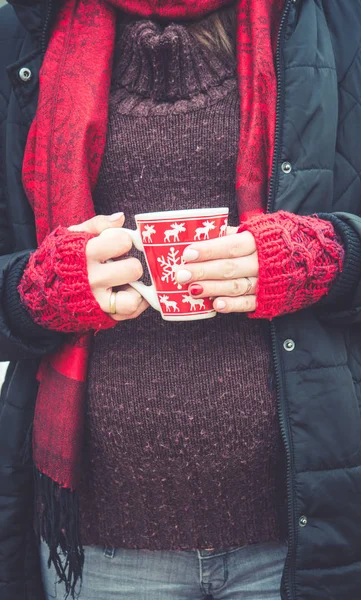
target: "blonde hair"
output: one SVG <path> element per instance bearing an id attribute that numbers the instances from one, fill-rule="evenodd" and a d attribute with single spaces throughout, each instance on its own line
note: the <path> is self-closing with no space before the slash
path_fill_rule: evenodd
<path id="1" fill-rule="evenodd" d="M 230 55 L 235 53 L 236 4 L 232 3 L 230 6 L 226 6 L 195 22 L 188 22 L 187 26 L 190 33 L 199 41 L 211 50 L 217 50 Z"/>

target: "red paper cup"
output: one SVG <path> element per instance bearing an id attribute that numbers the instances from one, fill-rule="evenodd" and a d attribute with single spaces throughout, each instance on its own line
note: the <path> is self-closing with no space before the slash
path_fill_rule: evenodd
<path id="1" fill-rule="evenodd" d="M 228 220 L 228 208 L 221 208 L 199 209 L 159 212 L 139 214 L 135 216 L 137 231 L 124 229 L 131 237 L 136 248 L 144 252 L 152 283 L 150 287 L 139 281 L 131 284 L 149 303 L 152 307 L 159 311 L 165 320 L 180 321 L 210 318 L 216 315 L 209 298 L 198 299 L 194 298 L 188 293 L 188 284 L 180 285 L 175 278 L 175 269 L 184 264 L 182 257 L 184 249 L 192 243 L 205 240 L 213 239 L 226 235 Z"/>

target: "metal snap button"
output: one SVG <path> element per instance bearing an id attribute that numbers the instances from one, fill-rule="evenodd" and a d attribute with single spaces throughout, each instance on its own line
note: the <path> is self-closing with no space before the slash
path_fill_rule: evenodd
<path id="1" fill-rule="evenodd" d="M 291 173 L 292 169 L 292 166 L 290 162 L 286 161 L 282 163 L 281 168 L 283 172 L 283 173 L 287 174 Z"/>
<path id="2" fill-rule="evenodd" d="M 308 521 L 307 517 L 303 515 L 299 518 L 299 523 L 300 527 L 305 527 L 307 525 Z"/>
<path id="3" fill-rule="evenodd" d="M 25 67 L 20 69 L 19 74 L 20 79 L 24 82 L 28 82 L 31 78 L 32 77 L 32 73 L 30 69 Z"/>
<path id="4" fill-rule="evenodd" d="M 290 352 L 294 350 L 295 348 L 295 343 L 292 339 L 288 339 L 284 341 L 283 346 L 286 351 Z"/>

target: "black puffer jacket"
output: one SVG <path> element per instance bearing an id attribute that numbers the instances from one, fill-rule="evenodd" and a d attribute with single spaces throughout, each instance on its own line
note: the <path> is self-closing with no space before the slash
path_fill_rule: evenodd
<path id="1" fill-rule="evenodd" d="M 301 214 L 319 213 L 331 220 L 342 238 L 346 249 L 345 267 L 327 298 L 315 307 L 274 320 L 271 326 L 280 421 L 287 456 L 289 547 L 282 585 L 282 600 L 361 600 L 361 217 L 361 123 L 361 0 L 286 0 L 279 41 L 277 66 L 279 90 L 274 168 L 268 209 L 272 211 L 281 209 Z M 31 421 L 37 389 L 35 375 L 39 358 L 62 344 L 65 338 L 34 325 L 20 304 L 16 288 L 31 250 L 35 248 L 34 219 L 21 185 L 21 166 L 28 129 L 36 110 L 39 70 L 58 3 L 53 0 L 13 0 L 12 5 L 0 10 L 0 292 L 0 360 L 12 360 L 1 396 L 0 409 L 0 600 L 43 600 L 39 581 L 36 546 L 31 533 L 32 494 L 31 485 L 31 466 L 22 462 L 22 450 Z M 83 77 L 92 77 L 90 69 Z"/>

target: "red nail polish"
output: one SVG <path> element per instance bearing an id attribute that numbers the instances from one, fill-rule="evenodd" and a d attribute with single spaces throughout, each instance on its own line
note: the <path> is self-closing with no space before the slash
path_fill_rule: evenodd
<path id="1" fill-rule="evenodd" d="M 193 296 L 197 296 L 203 294 L 204 290 L 202 286 L 198 284 L 196 284 L 190 286 L 189 291 Z"/>

